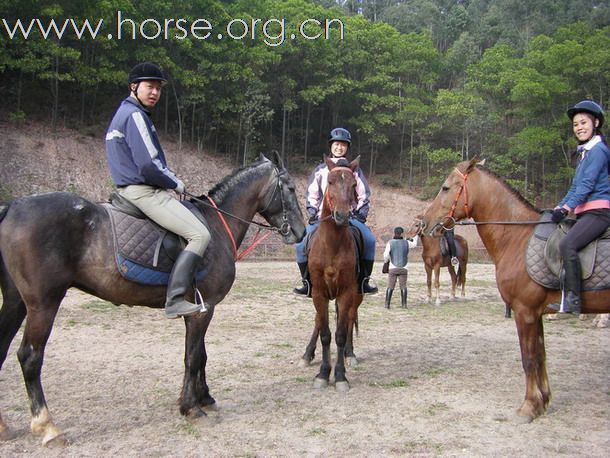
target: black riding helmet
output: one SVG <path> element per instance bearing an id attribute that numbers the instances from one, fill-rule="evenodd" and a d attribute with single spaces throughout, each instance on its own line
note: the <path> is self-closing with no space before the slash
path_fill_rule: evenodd
<path id="1" fill-rule="evenodd" d="M 592 115 L 599 120 L 599 126 L 598 124 L 597 129 L 601 128 L 604 122 L 604 112 L 601 106 L 595 102 L 591 100 L 584 100 L 579 102 L 572 107 L 567 110 L 568 117 L 572 120 L 574 116 L 578 113 L 587 113 Z"/>
<path id="2" fill-rule="evenodd" d="M 155 64 L 151 62 L 142 62 L 137 64 L 133 67 L 129 73 L 128 80 L 129 84 L 138 82 L 146 80 L 155 80 L 159 81 L 163 84 L 167 83 L 167 80 L 162 70 Z"/>

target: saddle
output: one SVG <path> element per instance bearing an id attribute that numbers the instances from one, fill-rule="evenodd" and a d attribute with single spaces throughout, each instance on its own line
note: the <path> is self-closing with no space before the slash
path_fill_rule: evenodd
<path id="1" fill-rule="evenodd" d="M 549 223 L 538 224 L 528 243 L 526 254 L 526 269 L 531 278 L 540 285 L 550 289 L 561 289 L 559 277 L 562 269 L 562 262 L 559 250 L 559 243 L 566 235 L 571 226 L 575 223 L 574 219 L 568 218 L 558 225 Z M 590 243 L 579 252 L 582 276 L 582 291 L 610 289 L 610 227 L 602 236 Z M 543 211 L 539 221 L 544 222 L 551 221 L 551 211 Z"/>
<path id="2" fill-rule="evenodd" d="M 112 230 L 115 257 L 117 264 L 118 270 L 124 278 L 141 284 L 152 285 L 167 285 L 174 262 L 186 245 L 186 241 L 181 237 L 161 227 L 146 217 L 144 213 L 128 200 L 116 193 L 111 193 L 110 202 L 102 204 L 109 216 Z M 181 202 L 191 211 L 207 226 L 206 222 L 199 210 L 190 202 Z M 204 277 L 207 269 L 205 268 L 197 273 L 198 280 Z"/>

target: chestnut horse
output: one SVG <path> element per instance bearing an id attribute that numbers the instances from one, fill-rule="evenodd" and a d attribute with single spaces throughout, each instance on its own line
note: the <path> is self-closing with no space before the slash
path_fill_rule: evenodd
<path id="1" fill-rule="evenodd" d="M 441 267 L 447 267 L 449 273 L 451 278 L 451 297 L 455 301 L 456 293 L 456 289 L 461 286 L 461 296 L 465 297 L 465 286 L 468 257 L 468 243 L 463 237 L 456 234 L 454 237 L 456 245 L 458 262 L 459 260 L 457 274 L 454 267 L 451 263 L 451 258 L 449 254 L 443 256 L 441 252 L 440 241 L 440 237 L 433 237 L 425 234 L 421 229 L 422 225 L 418 218 L 407 232 L 407 237 L 419 236 L 422 247 L 422 256 L 427 278 L 427 292 L 428 304 L 432 299 L 432 277 L 434 272 L 434 284 L 436 295 L 435 305 L 440 305 L 440 271 Z"/>
<path id="2" fill-rule="evenodd" d="M 48 410 L 41 381 L 44 351 L 59 307 L 68 289 L 74 287 L 116 304 L 139 305 L 163 309 L 167 287 L 144 285 L 124 279 L 118 271 L 113 246 L 113 236 L 109 216 L 104 208 L 71 193 L 47 193 L 18 199 L 6 205 L 0 205 L 0 280 L 3 302 L 0 312 L 0 369 L 5 359 L 10 345 L 25 318 L 22 342 L 17 352 L 30 404 L 32 433 L 42 437 L 43 446 L 50 442 L 66 444 L 64 434 L 54 423 Z M 285 243 L 299 242 L 305 234 L 305 226 L 296 196 L 294 183 L 276 154 L 273 162 L 262 156 L 258 162 L 237 171 L 214 187 L 208 196 L 218 209 L 202 204 L 203 198 L 193 199 L 193 203 L 206 218 L 212 238 L 201 265 L 206 273 L 197 285 L 209 307 L 208 313 L 185 317 L 185 370 L 179 402 L 180 411 L 184 416 L 197 417 L 205 415 L 202 407 L 215 404 L 207 386 L 205 369 L 207 358 L 204 339 L 216 305 L 227 295 L 235 279 L 235 255 L 255 214 L 259 213 L 281 234 Z M 8 427 L 0 416 L 0 440 L 10 438 Z"/>
<path id="3" fill-rule="evenodd" d="M 303 359 L 307 362 L 311 360 L 318 334 L 322 345 L 322 360 L 319 372 L 314 379 L 314 387 L 319 388 L 328 386 L 331 369 L 330 354 L 331 333 L 329 325 L 329 301 L 335 299 L 336 325 L 335 338 L 337 349 L 337 355 L 334 370 L 335 388 L 340 391 L 349 391 L 349 384 L 346 376 L 345 362 L 346 356 L 353 356 L 352 348 L 353 330 L 357 322 L 358 308 L 364 298 L 358 287 L 358 262 L 355 243 L 349 224 L 350 213 L 356 198 L 356 181 L 353 174 L 359 163 L 359 157 L 346 166 L 338 166 L 326 157 L 326 163 L 329 169 L 328 182 L 323 199 L 322 212 L 319 226 L 312 236 L 308 258 L 308 266 L 312 287 L 312 297 L 316 312 L 314 332 Z"/>
<path id="4" fill-rule="evenodd" d="M 444 181 L 438 194 L 423 216 L 423 222 L 428 233 L 450 226 L 454 221 L 471 218 L 475 221 L 480 237 L 495 265 L 497 285 L 503 300 L 513 311 L 520 343 L 522 363 L 526 380 L 525 399 L 517 411 L 519 419 L 531 421 L 545 412 L 552 396 L 547 375 L 542 315 L 551 311 L 546 305 L 560 301 L 560 291 L 546 288 L 532 281 L 526 270 L 526 247 L 536 225 L 525 222 L 539 221 L 540 211 L 523 198 L 520 194 L 492 172 L 478 164 L 477 158 L 458 164 Z M 582 313 L 602 313 L 610 311 L 610 290 L 582 291 Z"/>

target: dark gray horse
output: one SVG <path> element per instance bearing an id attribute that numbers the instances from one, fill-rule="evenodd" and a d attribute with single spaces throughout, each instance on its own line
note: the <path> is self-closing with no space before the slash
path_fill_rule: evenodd
<path id="1" fill-rule="evenodd" d="M 118 273 L 113 246 L 113 237 L 109 217 L 104 208 L 71 193 L 50 193 L 21 198 L 0 207 L 0 284 L 3 300 L 0 316 L 0 369 L 5 360 L 10 344 L 22 323 L 26 319 L 22 342 L 17 353 L 23 373 L 32 415 L 31 428 L 33 434 L 41 435 L 43 445 L 53 440 L 59 443 L 66 442 L 63 433 L 53 422 L 47 406 L 40 378 L 45 347 L 58 309 L 68 289 L 74 287 L 116 304 L 141 305 L 156 308 L 164 307 L 166 287 L 143 285 L 126 280 Z M 201 407 L 215 403 L 209 392 L 205 371 L 207 359 L 204 339 L 216 305 L 227 295 L 235 279 L 235 248 L 231 240 L 239 247 L 255 214 L 259 213 L 281 234 L 285 243 L 296 243 L 304 237 L 305 227 L 292 180 L 276 153 L 273 162 L 262 155 L 259 161 L 237 171 L 223 180 L 210 191 L 209 196 L 223 213 L 228 227 L 224 226 L 218 213 L 213 207 L 202 204 L 204 198 L 192 200 L 207 219 L 212 239 L 202 263 L 208 273 L 197 284 L 206 303 L 211 305 L 209 313 L 185 318 L 186 330 L 184 379 L 179 401 L 182 415 L 194 417 L 205 415 Z M 0 415 L 0 440 L 10 437 L 8 428 Z"/>

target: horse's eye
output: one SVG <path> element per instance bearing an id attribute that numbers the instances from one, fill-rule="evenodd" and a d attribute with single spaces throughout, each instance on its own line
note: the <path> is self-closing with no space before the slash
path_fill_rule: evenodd
<path id="1" fill-rule="evenodd" d="M 441 189 L 443 192 L 447 192 L 449 190 L 449 186 L 443 185 L 441 188 Z"/>

